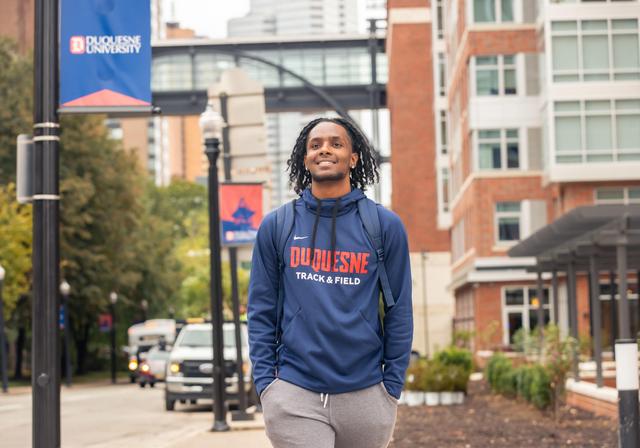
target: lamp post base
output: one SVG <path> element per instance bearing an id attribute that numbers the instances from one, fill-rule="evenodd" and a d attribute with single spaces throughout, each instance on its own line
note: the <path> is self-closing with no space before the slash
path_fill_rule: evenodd
<path id="1" fill-rule="evenodd" d="M 224 421 L 215 421 L 213 426 L 211 430 L 213 432 L 222 432 L 229 431 L 230 429 L 229 425 Z"/>

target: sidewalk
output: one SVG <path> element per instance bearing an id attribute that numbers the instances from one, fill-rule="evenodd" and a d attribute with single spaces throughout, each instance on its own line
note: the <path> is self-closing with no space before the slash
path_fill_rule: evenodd
<path id="1" fill-rule="evenodd" d="M 222 432 L 216 433 L 209 431 L 205 431 L 184 439 L 174 445 L 170 445 L 171 448 L 183 448 L 186 446 L 190 448 L 224 448 L 228 447 L 241 448 L 271 448 L 271 444 L 265 434 L 263 418 L 261 413 L 257 413 L 255 421 L 245 422 L 234 422 L 228 419 L 231 430 L 227 432 Z"/>

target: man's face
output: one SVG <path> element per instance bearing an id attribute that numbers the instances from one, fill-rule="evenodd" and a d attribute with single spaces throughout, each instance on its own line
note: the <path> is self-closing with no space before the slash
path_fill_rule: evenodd
<path id="1" fill-rule="evenodd" d="M 352 142 L 345 128 L 333 122 L 320 122 L 309 133 L 306 146 L 306 153 L 304 159 L 305 166 L 310 171 L 313 182 L 333 182 L 343 180 L 348 181 L 350 169 L 357 164 L 358 155 L 352 151 Z"/>

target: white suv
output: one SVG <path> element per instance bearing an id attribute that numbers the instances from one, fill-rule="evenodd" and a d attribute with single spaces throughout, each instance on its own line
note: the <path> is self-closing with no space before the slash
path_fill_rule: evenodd
<path id="1" fill-rule="evenodd" d="M 198 399 L 213 399 L 212 383 L 213 385 L 212 371 L 213 367 L 212 326 L 209 322 L 185 325 L 180 332 L 172 348 L 167 366 L 165 396 L 165 407 L 168 412 L 174 410 L 176 401 L 183 403 L 189 402 L 194 405 Z M 236 369 L 235 325 L 231 322 L 224 322 L 223 328 L 225 385 L 226 399 L 234 402 L 238 400 L 238 381 Z M 241 326 L 241 334 L 244 382 L 249 402 L 252 396 L 251 368 L 249 356 L 247 324 L 243 322 Z"/>

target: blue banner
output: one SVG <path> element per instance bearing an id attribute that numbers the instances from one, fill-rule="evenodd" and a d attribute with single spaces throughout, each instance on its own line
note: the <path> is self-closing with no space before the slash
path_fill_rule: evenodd
<path id="1" fill-rule="evenodd" d="M 150 0 L 61 0 L 60 51 L 60 112 L 132 112 L 151 111 L 151 85 Z"/>

